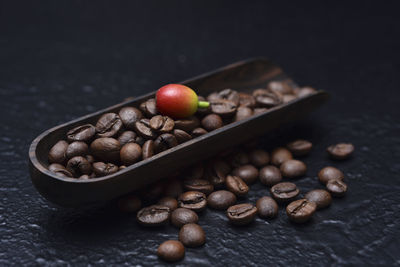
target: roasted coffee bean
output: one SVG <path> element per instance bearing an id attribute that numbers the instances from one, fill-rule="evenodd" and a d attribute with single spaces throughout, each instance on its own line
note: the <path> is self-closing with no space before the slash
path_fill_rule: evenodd
<path id="1" fill-rule="evenodd" d="M 176 146 L 178 145 L 178 143 L 174 135 L 167 133 L 163 134 L 162 134 L 159 136 L 157 138 L 154 142 L 154 149 L 156 153 L 159 153 L 166 150 Z"/>
<path id="2" fill-rule="evenodd" d="M 259 172 L 259 178 L 261 183 L 268 186 L 272 186 L 281 182 L 282 178 L 282 176 L 280 170 L 276 167 L 272 165 L 270 165 L 263 167 Z"/>
<path id="3" fill-rule="evenodd" d="M 179 206 L 182 208 L 187 208 L 197 212 L 201 211 L 205 209 L 207 204 L 206 197 L 204 193 L 196 191 L 189 191 L 180 195 L 178 199 Z"/>
<path id="4" fill-rule="evenodd" d="M 346 143 L 340 143 L 338 144 L 332 145 L 327 148 L 327 151 L 332 159 L 338 160 L 342 160 L 346 159 L 350 157 L 354 150 L 354 146 L 352 144 Z"/>
<path id="5" fill-rule="evenodd" d="M 152 157 L 154 154 L 154 141 L 152 140 L 148 140 L 143 144 L 142 151 L 142 158 L 145 159 Z"/>
<path id="6" fill-rule="evenodd" d="M 140 198 L 147 202 L 151 202 L 159 199 L 161 195 L 163 192 L 163 185 L 161 182 L 157 182 L 148 186 L 143 190 L 140 191 Z"/>
<path id="7" fill-rule="evenodd" d="M 175 125 L 174 120 L 167 116 L 156 115 L 150 119 L 150 127 L 154 130 L 161 133 L 167 133 L 172 131 Z"/>
<path id="8" fill-rule="evenodd" d="M 85 156 L 88 154 L 89 150 L 88 146 L 85 142 L 79 141 L 75 141 L 68 145 L 68 147 L 66 151 L 66 155 L 68 159 L 69 159 L 76 156 Z"/>
<path id="9" fill-rule="evenodd" d="M 331 204 L 332 200 L 331 194 L 328 191 L 320 189 L 314 189 L 316 190 L 309 191 L 305 196 L 305 197 L 308 201 L 316 203 L 317 209 L 321 209 L 327 207 Z"/>
<path id="10" fill-rule="evenodd" d="M 121 120 L 119 116 L 117 114 L 113 113 L 107 113 L 103 115 L 102 115 L 98 121 L 96 125 L 96 130 L 98 138 L 99 137 L 112 137 L 116 135 L 121 130 L 123 125 Z"/>
<path id="11" fill-rule="evenodd" d="M 288 149 L 281 147 L 274 149 L 271 153 L 271 163 L 274 165 L 279 166 L 285 161 L 293 159 L 293 157 L 291 153 Z"/>
<path id="12" fill-rule="evenodd" d="M 253 115 L 261 114 L 266 112 L 270 109 L 266 108 L 255 108 L 253 111 Z"/>
<path id="13" fill-rule="evenodd" d="M 91 165 L 92 164 L 96 161 L 95 160 L 94 157 L 91 155 L 86 155 L 85 157 Z"/>
<path id="14" fill-rule="evenodd" d="M 198 224 L 191 223 L 183 225 L 179 232 L 179 237 L 178 239 L 187 247 L 197 247 L 202 246 L 205 242 L 205 235 L 204 231 Z"/>
<path id="15" fill-rule="evenodd" d="M 271 81 L 267 86 L 268 89 L 272 91 L 277 92 L 283 95 L 284 94 L 290 94 L 294 93 L 293 90 L 292 86 L 286 81 Z"/>
<path id="16" fill-rule="evenodd" d="M 150 121 L 147 119 L 142 119 L 134 123 L 135 127 L 135 129 L 138 134 L 144 138 L 149 139 L 154 139 L 157 137 L 156 133 L 150 126 Z"/>
<path id="17" fill-rule="evenodd" d="M 280 170 L 283 176 L 287 178 L 296 178 L 305 175 L 306 171 L 307 171 L 307 167 L 305 163 L 301 161 L 292 159 L 293 160 L 288 160 L 284 162 L 280 165 Z"/>
<path id="18" fill-rule="evenodd" d="M 303 156 L 308 155 L 312 148 L 312 143 L 306 140 L 299 139 L 299 140 L 294 141 L 287 144 L 287 148 L 292 152 L 294 156 Z"/>
<path id="19" fill-rule="evenodd" d="M 278 205 L 275 200 L 270 197 L 266 196 L 264 196 L 257 200 L 256 205 L 257 210 L 259 217 L 268 219 L 275 218 L 278 214 Z"/>
<path id="20" fill-rule="evenodd" d="M 286 211 L 288 218 L 292 221 L 296 223 L 303 223 L 308 221 L 312 216 L 316 210 L 317 206 L 314 202 L 311 202 L 306 199 L 302 199 L 291 202 L 286 208 Z"/>
<path id="21" fill-rule="evenodd" d="M 297 97 L 296 95 L 292 94 L 284 94 L 282 98 L 283 102 L 283 103 L 287 103 L 296 99 Z"/>
<path id="22" fill-rule="evenodd" d="M 151 117 L 157 115 L 158 113 L 156 106 L 156 102 L 154 98 L 151 98 L 146 101 L 141 103 L 140 108 L 145 114 L 146 116 Z"/>
<path id="23" fill-rule="evenodd" d="M 163 197 L 158 201 L 158 205 L 165 206 L 169 208 L 171 212 L 178 208 L 178 202 L 175 198 L 171 197 Z"/>
<path id="24" fill-rule="evenodd" d="M 257 179 L 259 175 L 259 173 L 258 169 L 253 166 L 254 165 L 243 165 L 233 170 L 232 173 L 235 176 L 237 176 L 241 178 L 246 184 L 250 184 L 254 183 Z"/>
<path id="25" fill-rule="evenodd" d="M 338 169 L 330 166 L 322 168 L 318 174 L 319 181 L 323 184 L 328 184 L 326 183 L 330 180 L 342 180 L 344 179 L 344 175 L 343 172 Z"/>
<path id="26" fill-rule="evenodd" d="M 123 146 L 128 143 L 135 143 L 136 141 L 137 134 L 135 132 L 131 131 L 124 131 L 119 135 L 118 140 L 120 142 L 121 146 Z"/>
<path id="27" fill-rule="evenodd" d="M 142 154 L 142 150 L 140 146 L 138 144 L 134 143 L 128 143 L 121 148 L 120 153 L 120 158 L 122 163 L 127 166 L 131 165 L 135 163 L 141 159 Z"/>
<path id="28" fill-rule="evenodd" d="M 92 168 L 90 163 L 84 157 L 80 156 L 77 156 L 70 159 L 67 164 L 67 170 L 76 178 L 84 174 L 89 174 L 92 172 Z"/>
<path id="29" fill-rule="evenodd" d="M 190 140 L 191 138 L 192 140 L 192 136 L 184 131 L 179 129 L 174 129 L 173 132 L 173 134 L 177 140 L 178 144 L 180 144 Z"/>
<path id="30" fill-rule="evenodd" d="M 223 122 L 221 117 L 219 115 L 215 114 L 210 114 L 208 115 L 202 119 L 201 123 L 205 130 L 206 129 L 207 131 L 211 131 L 222 127 L 223 126 Z"/>
<path id="31" fill-rule="evenodd" d="M 245 107 L 254 108 L 256 104 L 255 98 L 251 95 L 246 93 L 239 93 L 239 105 Z"/>
<path id="32" fill-rule="evenodd" d="M 240 178 L 236 176 L 228 175 L 226 178 L 226 185 L 227 189 L 236 195 L 236 196 L 241 197 L 242 197 L 248 194 L 249 188 L 245 182 Z"/>
<path id="33" fill-rule="evenodd" d="M 159 226 L 167 223 L 169 219 L 170 215 L 170 210 L 168 207 L 159 205 L 153 205 L 141 209 L 137 214 L 137 220 L 141 225 L 146 226 Z"/>
<path id="34" fill-rule="evenodd" d="M 239 204 L 229 207 L 227 211 L 227 216 L 229 220 L 232 224 L 239 225 L 245 225 L 251 223 L 254 219 L 257 213 L 257 208 L 253 206 L 254 205 L 247 203 L 243 203 L 245 204 Z"/>
<path id="35" fill-rule="evenodd" d="M 146 140 L 141 136 L 137 136 L 135 139 L 135 143 L 139 144 L 137 145 L 143 146 Z"/>
<path id="36" fill-rule="evenodd" d="M 191 134 L 193 137 L 197 137 L 208 133 L 205 129 L 201 128 L 195 128 L 191 133 Z"/>
<path id="37" fill-rule="evenodd" d="M 175 198 L 179 197 L 182 194 L 183 190 L 182 181 L 174 178 L 167 181 L 165 186 L 164 189 L 163 195 Z"/>
<path id="38" fill-rule="evenodd" d="M 198 118 L 194 116 L 192 116 L 186 119 L 175 120 L 175 129 L 179 129 L 184 131 L 187 132 L 191 132 L 200 125 L 200 122 Z"/>
<path id="39" fill-rule="evenodd" d="M 210 183 L 217 187 L 223 185 L 225 182 L 226 177 L 231 170 L 231 169 L 228 164 L 224 161 L 220 160 L 215 160 L 217 161 L 211 162 L 209 163 L 207 167 L 206 174 L 207 179 L 211 182 Z"/>
<path id="40" fill-rule="evenodd" d="M 281 104 L 282 102 L 282 95 L 278 92 L 267 89 L 258 89 L 254 91 L 253 92 L 253 96 L 255 97 L 257 105 L 261 106 L 262 107 L 268 107 L 266 108 L 274 107 Z"/>
<path id="41" fill-rule="evenodd" d="M 73 177 L 73 176 L 63 165 L 56 163 L 52 163 L 54 164 L 49 165 L 49 169 L 50 171 L 55 173 L 61 176 L 69 177 Z"/>
<path id="42" fill-rule="evenodd" d="M 117 172 L 118 170 L 119 172 L 119 167 L 111 163 L 98 162 L 94 162 L 96 163 L 93 163 L 93 171 L 96 175 L 98 177 L 106 176 Z"/>
<path id="43" fill-rule="evenodd" d="M 68 147 L 68 143 L 66 141 L 62 140 L 60 141 L 59 141 L 50 149 L 48 157 L 49 163 L 56 163 L 63 164 L 67 159 L 66 152 Z"/>
<path id="44" fill-rule="evenodd" d="M 238 92 L 231 89 L 225 89 L 219 92 L 218 93 L 219 99 L 223 99 L 231 101 L 236 105 L 240 104 L 239 103 L 240 98 Z"/>
<path id="45" fill-rule="evenodd" d="M 221 210 L 225 210 L 236 203 L 236 196 L 232 192 L 224 190 L 220 190 L 212 193 L 208 196 L 207 201 L 208 206 L 214 209 Z"/>
<path id="46" fill-rule="evenodd" d="M 234 119 L 234 121 L 238 121 L 251 117 L 253 114 L 253 110 L 251 108 L 242 106 L 239 106 L 237 109 Z"/>
<path id="47" fill-rule="evenodd" d="M 346 194 L 347 190 L 347 186 L 342 180 L 336 179 L 332 179 L 334 180 L 329 180 L 326 185 L 327 190 L 335 197 L 342 197 Z"/>
<path id="48" fill-rule="evenodd" d="M 137 120 L 138 121 L 143 118 L 143 116 L 142 112 L 138 109 L 134 107 L 125 107 L 121 109 L 119 113 L 119 116 L 123 124 L 126 128 L 130 130 L 134 130 L 134 124 Z"/>
<path id="49" fill-rule="evenodd" d="M 248 154 L 242 151 L 240 151 L 232 155 L 231 160 L 230 158 L 230 163 L 232 167 L 240 167 L 240 166 L 248 164 L 250 161 Z"/>
<path id="50" fill-rule="evenodd" d="M 314 88 L 310 87 L 302 87 L 297 93 L 297 95 L 300 99 L 300 97 L 304 97 L 314 93 L 317 91 Z"/>
<path id="51" fill-rule="evenodd" d="M 299 195 L 300 191 L 294 183 L 287 182 L 283 182 L 275 185 L 271 187 L 271 194 L 273 198 L 277 201 L 281 203 L 290 201 L 292 200 Z"/>
<path id="52" fill-rule="evenodd" d="M 183 259 L 185 254 L 185 249 L 183 245 L 180 241 L 174 240 L 169 240 L 164 242 L 158 247 L 157 252 L 158 257 L 163 260 L 169 262 L 175 262 Z"/>
<path id="53" fill-rule="evenodd" d="M 90 149 L 93 155 L 97 158 L 106 162 L 118 162 L 120 159 L 120 149 L 121 147 L 119 141 L 113 138 L 98 138 L 93 141 L 90 146 Z"/>
<path id="54" fill-rule="evenodd" d="M 211 110 L 214 113 L 221 116 L 221 117 L 226 118 L 230 117 L 234 115 L 237 109 L 237 105 L 233 102 L 229 100 L 219 99 L 221 100 L 215 100 L 210 102 Z"/>
<path id="55" fill-rule="evenodd" d="M 269 162 L 270 158 L 268 152 L 262 149 L 253 149 L 255 150 L 251 150 L 248 154 L 249 158 L 251 164 L 255 165 L 257 167 L 261 167 L 266 166 Z"/>
<path id="56" fill-rule="evenodd" d="M 175 226 L 179 228 L 181 228 L 183 225 L 191 223 L 197 223 L 199 219 L 197 214 L 193 211 L 189 209 L 183 208 L 178 208 L 174 210 L 171 215 L 171 223 Z"/>
<path id="57" fill-rule="evenodd" d="M 140 209 L 142 204 L 140 198 L 139 199 L 136 195 L 130 194 L 119 199 L 118 202 L 118 207 L 121 212 L 132 213 L 136 212 Z"/>
<path id="58" fill-rule="evenodd" d="M 198 191 L 203 193 L 207 195 L 211 193 L 214 189 L 214 187 L 208 180 L 200 179 L 185 179 L 184 182 L 184 186 L 185 190 L 190 191 Z"/>
<path id="59" fill-rule="evenodd" d="M 90 141 L 94 136 L 96 134 L 96 130 L 94 126 L 90 124 L 84 124 L 86 125 L 79 126 L 67 132 L 67 138 L 69 142 L 79 141 L 86 142 Z"/>

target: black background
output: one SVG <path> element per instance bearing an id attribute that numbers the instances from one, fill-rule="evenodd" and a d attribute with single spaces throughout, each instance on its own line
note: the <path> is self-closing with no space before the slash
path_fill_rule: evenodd
<path id="1" fill-rule="evenodd" d="M 37 135 L 50 127 L 119 102 L 125 97 L 138 95 L 155 90 L 166 83 L 179 81 L 248 57 L 265 56 L 276 62 L 298 83 L 326 90 L 332 94 L 331 101 L 307 120 L 264 137 L 265 144 L 278 145 L 297 137 L 310 139 L 315 144 L 312 154 L 304 160 L 309 166 L 308 175 L 297 182 L 303 193 L 320 186 L 316 180 L 316 172 L 325 165 L 337 166 L 345 172 L 349 190 L 347 197 L 335 201 L 329 209 L 318 212 L 310 223 L 300 226 L 289 223 L 282 208 L 277 220 L 267 221 L 259 219 L 250 227 L 236 228 L 229 225 L 224 213 L 207 210 L 199 220 L 207 235 L 207 242 L 203 248 L 187 249 L 182 265 L 239 265 L 292 264 L 296 265 L 355 264 L 400 264 L 399 248 L 400 170 L 399 106 L 400 18 L 394 1 L 331 2 L 321 1 L 273 1 L 103 1 L 8 1 L 0 1 L 0 95 L 1 99 L 0 170 L 0 265 L 162 265 L 155 253 L 158 243 L 168 239 L 176 239 L 178 231 L 172 227 L 151 230 L 138 227 L 133 216 L 120 216 L 109 208 L 78 210 L 57 207 L 43 199 L 31 184 L 27 168 L 28 146 Z M 323 150 L 334 142 L 353 142 L 357 148 L 352 160 L 338 163 L 330 161 Z M 254 203 L 258 197 L 267 194 L 267 188 L 255 184 L 248 200 Z"/>

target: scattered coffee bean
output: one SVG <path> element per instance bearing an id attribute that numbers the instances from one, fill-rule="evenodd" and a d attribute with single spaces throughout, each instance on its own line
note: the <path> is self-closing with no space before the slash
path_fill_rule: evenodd
<path id="1" fill-rule="evenodd" d="M 63 164 L 67 159 L 66 152 L 68 147 L 68 143 L 66 141 L 62 140 L 60 141 L 59 141 L 50 149 L 48 157 L 49 163 L 56 163 Z"/>
<path id="2" fill-rule="evenodd" d="M 247 184 L 240 178 L 236 176 L 228 175 L 226 178 L 226 185 L 227 189 L 236 195 L 236 196 L 241 197 L 246 196 L 249 190 L 249 188 Z"/>
<path id="3" fill-rule="evenodd" d="M 306 199 L 300 199 L 290 203 L 286 208 L 286 212 L 290 220 L 296 223 L 303 223 L 308 221 L 312 216 L 316 210 L 317 206 L 314 202 L 311 202 Z"/>
<path id="4" fill-rule="evenodd" d="M 291 159 L 293 160 L 288 160 L 284 162 L 280 165 L 280 170 L 283 176 L 287 178 L 296 178 L 305 175 L 305 174 L 307 170 L 307 166 L 301 161 Z"/>
<path id="5" fill-rule="evenodd" d="M 142 158 L 145 159 L 152 157 L 154 154 L 154 141 L 152 140 L 148 140 L 143 144 L 142 151 Z"/>
<path id="6" fill-rule="evenodd" d="M 171 212 L 178 208 L 178 202 L 175 198 L 171 197 L 163 197 L 158 201 L 158 205 L 165 206 L 169 208 Z"/>
<path id="7" fill-rule="evenodd" d="M 264 196 L 257 200 L 256 205 L 257 210 L 259 217 L 269 219 L 275 218 L 278 214 L 278 205 L 275 200 L 270 197 L 266 196 Z"/>
<path id="8" fill-rule="evenodd" d="M 178 201 L 180 207 L 190 209 L 194 211 L 199 212 L 205 209 L 207 204 L 206 197 L 204 193 L 196 191 L 189 191 L 184 193 L 179 196 Z"/>
<path id="9" fill-rule="evenodd" d="M 115 165 L 111 163 L 98 162 L 94 162 L 96 163 L 93 163 L 93 171 L 96 175 L 98 177 L 106 176 L 117 172 L 119 170 L 118 166 Z"/>
<path id="10" fill-rule="evenodd" d="M 271 163 L 274 165 L 279 166 L 285 161 L 293 159 L 293 157 L 291 153 L 288 149 L 281 147 L 274 149 L 271 154 Z"/>
<path id="11" fill-rule="evenodd" d="M 206 195 L 210 194 L 214 190 L 214 186 L 207 180 L 201 179 L 186 179 L 184 182 L 184 186 L 185 190 L 190 191 L 198 191 L 203 193 Z"/>
<path id="12" fill-rule="evenodd" d="M 163 134 L 162 134 L 159 136 L 157 138 L 154 142 L 154 151 L 157 153 L 161 152 L 176 146 L 178 145 L 178 143 L 174 135 L 167 133 Z"/>
<path id="13" fill-rule="evenodd" d="M 323 184 L 327 184 L 329 180 L 342 180 L 344 179 L 344 175 L 343 172 L 338 169 L 334 167 L 329 166 L 327 167 L 322 168 L 318 174 L 319 181 Z"/>
<path id="14" fill-rule="evenodd" d="M 123 124 L 120 118 L 117 114 L 113 113 L 107 113 L 103 115 L 102 115 L 98 121 L 96 125 L 96 130 L 98 138 L 99 137 L 112 137 L 116 135 L 122 128 Z"/>
<path id="15" fill-rule="evenodd" d="M 193 137 L 197 137 L 208 133 L 205 129 L 201 128 L 195 128 L 191 133 L 191 134 Z"/>
<path id="16" fill-rule="evenodd" d="M 264 151 L 266 150 L 259 149 L 255 149 L 249 152 L 249 159 L 251 163 L 257 167 L 262 167 L 268 164 L 270 159 L 268 152 Z"/>
<path id="17" fill-rule="evenodd" d="M 211 182 L 210 183 L 217 187 L 222 185 L 226 182 L 225 181 L 227 175 L 230 171 L 231 170 L 229 166 L 226 162 L 221 160 L 217 160 L 217 161 L 209 163 L 206 172 L 207 179 Z"/>
<path id="18" fill-rule="evenodd" d="M 141 225 L 146 226 L 159 226 L 167 223 L 169 219 L 170 215 L 170 210 L 168 207 L 159 205 L 153 205 L 141 209 L 137 214 L 137 220 Z"/>
<path id="19" fill-rule="evenodd" d="M 257 104 L 262 107 L 266 107 L 268 108 L 278 106 L 276 105 L 282 104 L 282 95 L 278 92 L 267 89 L 258 89 L 254 91 L 253 92 L 253 96 L 255 97 L 256 101 Z"/>
<path id="20" fill-rule="evenodd" d="M 259 172 L 257 168 L 256 168 L 252 165 L 246 164 L 248 165 L 243 165 L 233 170 L 232 173 L 235 176 L 237 176 L 241 178 L 246 184 L 250 184 L 254 183 L 257 179 L 259 175 Z"/>
<path id="21" fill-rule="evenodd" d="M 292 152 L 294 156 L 303 156 L 308 155 L 312 148 L 312 143 L 306 140 L 298 139 L 300 140 L 297 140 L 287 144 L 287 148 Z"/>
<path id="22" fill-rule="evenodd" d="M 208 196 L 207 201 L 208 206 L 214 209 L 221 210 L 225 210 L 236 203 L 236 196 L 232 192 L 224 190 L 220 190 L 212 193 Z"/>
<path id="23" fill-rule="evenodd" d="M 229 100 L 221 99 L 217 100 L 214 100 L 210 102 L 211 110 L 214 113 L 224 118 L 228 118 L 234 115 L 237 109 L 237 105 L 233 102 Z"/>
<path id="24" fill-rule="evenodd" d="M 142 150 L 140 146 L 138 144 L 134 143 L 128 143 L 121 148 L 120 153 L 121 162 L 125 165 L 128 166 L 133 164 L 140 160 L 142 155 Z"/>
<path id="25" fill-rule="evenodd" d="M 69 142 L 79 141 L 86 142 L 90 141 L 94 136 L 96 134 L 96 130 L 94 126 L 90 124 L 87 124 L 76 127 L 68 132 L 67 133 L 67 138 Z"/>
<path id="26" fill-rule="evenodd" d="M 185 253 L 185 249 L 183 245 L 180 241 L 174 240 L 169 240 L 164 242 L 158 247 L 157 252 L 158 257 L 165 261 L 170 262 L 175 262 L 180 260 L 184 258 Z"/>
<path id="27" fill-rule="evenodd" d="M 242 203 L 244 204 L 239 204 L 229 207 L 227 211 L 227 216 L 229 220 L 232 224 L 239 225 L 245 225 L 251 223 L 254 219 L 257 213 L 257 208 L 255 207 L 251 204 L 247 203 Z"/>
<path id="28" fill-rule="evenodd" d="M 54 164 L 49 165 L 49 171 L 53 172 L 61 176 L 69 177 L 73 177 L 72 173 L 67 170 L 63 165 L 56 163 L 52 163 Z"/>
<path id="29" fill-rule="evenodd" d="M 177 140 L 178 144 L 184 143 L 185 142 L 193 138 L 192 137 L 192 136 L 184 131 L 179 129 L 174 129 L 173 132 L 173 134 Z"/>
<path id="30" fill-rule="evenodd" d="M 313 202 L 317 205 L 317 209 L 321 209 L 327 207 L 331 204 L 332 200 L 331 194 L 328 191 L 320 189 L 314 189 L 316 190 L 309 191 L 305 196 L 305 197 L 308 201 Z"/>
<path id="31" fill-rule="evenodd" d="M 300 191 L 294 183 L 287 182 L 283 182 L 275 185 L 271 187 L 271 194 L 273 198 L 277 201 L 281 203 L 290 201 L 292 200 L 299 195 Z"/>
<path id="32" fill-rule="evenodd" d="M 234 121 L 238 121 L 251 117 L 253 114 L 253 110 L 251 108 L 242 106 L 239 106 L 237 109 L 234 119 Z"/>
<path id="33" fill-rule="evenodd" d="M 67 170 L 76 178 L 84 174 L 89 174 L 92 172 L 92 168 L 90 163 L 84 157 L 80 156 L 77 156 L 70 159 L 67 164 Z"/>
<path id="34" fill-rule="evenodd" d="M 186 224 L 193 223 L 197 223 L 199 219 L 197 214 L 193 211 L 189 209 L 183 208 L 178 208 L 174 210 L 171 215 L 171 223 L 175 226 L 179 228 Z"/>
<path id="35" fill-rule="evenodd" d="M 349 158 L 352 154 L 354 150 L 354 146 L 352 144 L 346 143 L 340 143 L 338 144 L 332 145 L 327 148 L 327 151 L 332 159 L 339 160 L 343 160 Z"/>
<path id="36" fill-rule="evenodd" d="M 146 116 L 151 117 L 157 115 L 158 113 L 156 106 L 156 102 L 154 98 L 151 98 L 144 102 L 140 105 L 140 109 L 144 112 Z"/>
<path id="37" fill-rule="evenodd" d="M 187 247 L 197 247 L 202 246 L 205 242 L 205 235 L 204 231 L 198 224 L 190 223 L 188 224 L 183 225 L 179 232 L 179 240 Z"/>
<path id="38" fill-rule="evenodd" d="M 147 119 L 142 119 L 140 120 L 135 122 L 134 126 L 137 133 L 138 134 L 144 138 L 147 139 L 155 139 L 157 135 L 156 136 L 156 132 L 150 127 L 150 121 Z"/>
<path id="39" fill-rule="evenodd" d="M 152 117 L 150 120 L 150 127 L 154 130 L 161 133 L 167 133 L 172 131 L 175 125 L 174 120 L 167 116 L 164 116 L 159 115 Z"/>
<path id="40" fill-rule="evenodd" d="M 225 89 L 219 92 L 218 93 L 218 99 L 223 99 L 231 101 L 236 105 L 240 104 L 239 103 L 239 96 L 238 92 L 231 89 Z"/>
<path id="41" fill-rule="evenodd" d="M 118 207 L 121 212 L 132 213 L 136 212 L 140 209 L 142 204 L 140 198 L 139 198 L 135 195 L 130 194 L 119 199 L 118 203 Z"/>
<path id="42" fill-rule="evenodd" d="M 259 172 L 259 178 L 261 183 L 268 186 L 272 186 L 281 182 L 282 178 L 282 176 L 280 170 L 276 167 L 272 165 L 270 165 L 263 167 Z"/>
<path id="43" fill-rule="evenodd" d="M 121 109 L 119 113 L 119 116 L 123 124 L 126 128 L 130 130 L 134 130 L 134 125 L 136 121 L 138 121 L 143 118 L 143 116 L 142 112 L 138 109 L 134 107 L 125 107 Z"/>
<path id="44" fill-rule="evenodd" d="M 121 147 L 119 141 L 113 138 L 98 138 L 93 141 L 90 146 L 91 153 L 97 158 L 106 162 L 112 162 L 114 163 L 119 161 L 120 159 L 120 151 Z"/>
<path id="45" fill-rule="evenodd" d="M 338 179 L 332 179 L 334 180 L 329 180 L 326 185 L 327 190 L 335 197 L 342 197 L 346 194 L 347 190 L 347 186 L 342 180 Z"/>
<path id="46" fill-rule="evenodd" d="M 211 131 L 222 127 L 223 126 L 223 122 L 221 117 L 219 115 L 215 114 L 210 114 L 208 115 L 202 119 L 201 123 L 205 130 L 206 129 L 207 131 Z"/>
<path id="47" fill-rule="evenodd" d="M 135 132 L 131 131 L 123 131 L 119 136 L 117 140 L 119 141 L 121 146 L 123 146 L 128 143 L 134 143 L 136 142 L 137 134 Z"/>
<path id="48" fill-rule="evenodd" d="M 88 154 L 89 150 L 88 146 L 85 142 L 79 141 L 75 141 L 68 145 L 66 152 L 66 155 L 68 159 L 72 158 L 76 156 L 85 156 Z"/>

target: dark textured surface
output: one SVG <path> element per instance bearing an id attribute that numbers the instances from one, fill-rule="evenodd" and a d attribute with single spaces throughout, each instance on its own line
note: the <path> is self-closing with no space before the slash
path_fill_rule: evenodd
<path id="1" fill-rule="evenodd" d="M 28 146 L 37 135 L 50 127 L 115 103 L 126 97 L 151 91 L 168 82 L 178 81 L 247 57 L 267 56 L 279 64 L 301 85 L 309 84 L 331 92 L 333 100 L 308 120 L 264 137 L 265 143 L 278 145 L 297 137 L 307 138 L 315 144 L 312 154 L 304 160 L 309 166 L 307 176 L 296 182 L 303 193 L 312 188 L 321 188 L 316 179 L 317 171 L 327 164 L 337 166 L 345 172 L 349 190 L 347 197 L 335 201 L 329 209 L 318 211 L 311 223 L 301 226 L 290 224 L 282 208 L 277 220 L 265 221 L 258 218 L 252 226 L 241 228 L 229 226 L 224 213 L 208 210 L 200 216 L 200 223 L 205 229 L 207 241 L 203 248 L 187 249 L 186 258 L 179 264 L 210 265 L 320 264 L 341 264 L 399 265 L 400 211 L 400 153 L 399 32 L 400 22 L 395 2 L 364 2 L 355 6 L 323 3 L 271 3 L 253 2 L 246 5 L 227 1 L 192 4 L 174 1 L 146 2 L 146 5 L 99 2 L 94 6 L 82 1 L 71 4 L 48 1 L 38 6 L 37 2 L 28 4 L 14 2 L 13 7 L 0 2 L 0 94 L 1 101 L 0 170 L 0 265 L 160 265 L 155 253 L 158 244 L 167 239 L 176 239 L 178 232 L 175 228 L 145 229 L 138 227 L 133 217 L 120 216 L 107 207 L 83 211 L 59 208 L 44 200 L 32 186 L 27 169 Z M 340 141 L 354 142 L 356 149 L 354 157 L 346 162 L 330 162 L 324 151 L 327 145 Z M 258 197 L 267 194 L 267 188 L 255 184 L 248 200 L 254 203 Z"/>

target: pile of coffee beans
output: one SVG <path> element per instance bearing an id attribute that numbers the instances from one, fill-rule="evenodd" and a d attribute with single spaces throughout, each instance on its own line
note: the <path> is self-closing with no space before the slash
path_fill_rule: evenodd
<path id="1" fill-rule="evenodd" d="M 266 111 L 271 108 L 304 96 L 314 93 L 315 89 L 310 87 L 294 88 L 289 81 L 273 81 L 265 88 L 257 88 L 250 94 L 229 89 L 211 93 L 207 98 L 199 96 L 199 100 L 207 100 L 211 105 L 207 108 L 201 108 L 190 118 L 175 120 L 167 116 L 160 115 L 156 107 L 156 102 L 154 98 L 150 98 L 136 107 L 122 107 L 118 113 L 107 113 L 102 115 L 95 124 L 89 124 L 81 125 L 70 130 L 66 133 L 65 140 L 58 141 L 50 150 L 48 156 L 49 170 L 60 176 L 81 179 L 88 179 L 110 175 L 137 162 L 151 157 L 156 154 L 169 149 L 187 141 L 229 124 Z M 336 157 L 342 158 L 350 153 L 348 146 L 330 147 L 329 152 Z M 237 171 L 248 175 L 242 179 L 254 179 L 254 169 L 246 168 Z M 307 144 L 301 143 L 293 145 L 292 150 L 295 155 L 297 150 L 307 150 Z M 291 166 L 297 163 L 293 162 L 284 173 L 288 175 L 299 175 L 302 173 L 293 173 Z M 286 158 L 284 152 L 276 158 L 279 162 Z M 259 163 L 255 158 L 255 167 L 266 160 L 261 158 Z M 240 155 L 238 161 L 236 165 L 241 163 Z"/>
<path id="2" fill-rule="evenodd" d="M 342 197 L 346 194 L 347 186 L 343 181 L 345 177 L 344 173 L 335 167 L 329 166 L 324 167 L 317 173 L 318 181 L 325 188 L 317 188 L 308 192 L 302 192 L 295 183 L 296 179 L 305 175 L 308 170 L 306 164 L 298 159 L 309 154 L 312 149 L 312 143 L 306 140 L 296 140 L 283 147 L 277 147 L 270 152 L 259 148 L 256 142 L 239 148 L 230 149 L 214 158 L 199 163 L 165 180 L 149 186 L 145 189 L 131 194 L 118 200 L 119 209 L 124 212 L 134 213 L 139 224 L 146 227 L 155 227 L 169 223 L 179 229 L 177 240 L 167 240 L 158 247 L 157 254 L 161 259 L 170 262 L 181 260 L 185 254 L 185 247 L 193 248 L 202 246 L 206 241 L 206 235 L 199 222 L 203 210 L 207 208 L 225 212 L 227 219 L 232 225 L 239 226 L 247 225 L 254 221 L 257 216 L 262 219 L 269 220 L 277 217 L 281 206 L 285 208 L 288 219 L 294 223 L 304 223 L 310 220 L 316 211 L 330 206 L 334 197 Z M 250 192 L 250 186 L 258 181 L 269 188 L 269 195 L 267 192 L 254 203 L 249 202 L 247 196 Z M 328 154 L 332 147 L 342 147 L 342 143 L 328 147 Z M 345 159 L 342 157 L 331 157 L 337 159 Z M 347 153 L 347 158 L 352 153 Z"/>

